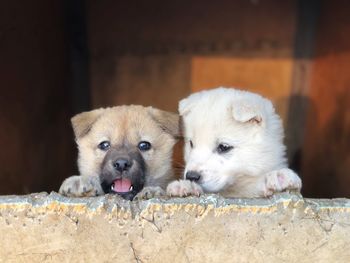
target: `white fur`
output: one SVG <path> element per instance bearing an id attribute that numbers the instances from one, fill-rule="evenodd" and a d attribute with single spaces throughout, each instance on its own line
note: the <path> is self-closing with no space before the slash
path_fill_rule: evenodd
<path id="1" fill-rule="evenodd" d="M 288 169 L 285 154 L 286 149 L 283 143 L 283 129 L 281 120 L 270 101 L 255 93 L 229 88 L 219 88 L 211 90 L 198 92 L 180 101 L 179 106 L 179 112 L 183 119 L 185 143 L 184 156 L 186 164 L 185 171 L 195 171 L 201 174 L 199 184 L 205 192 L 212 192 L 234 197 L 257 197 L 270 195 L 274 192 L 289 189 L 295 189 L 300 190 L 301 186 L 300 178 L 292 171 Z M 216 150 L 219 143 L 224 143 L 235 147 L 230 151 L 220 155 Z M 174 188 L 167 191 L 174 195 Z M 193 149 L 190 145 L 191 140 L 193 144 Z M 272 185 L 271 182 L 278 182 Z"/>

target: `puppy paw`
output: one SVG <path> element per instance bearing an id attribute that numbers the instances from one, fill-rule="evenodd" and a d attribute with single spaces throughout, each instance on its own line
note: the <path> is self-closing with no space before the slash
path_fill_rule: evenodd
<path id="1" fill-rule="evenodd" d="M 177 197 L 184 197 L 192 195 L 196 196 L 200 196 L 203 192 L 202 187 L 197 184 L 194 182 L 187 180 L 177 180 L 179 181 L 174 181 L 169 184 L 166 191 L 168 196 Z"/>
<path id="2" fill-rule="evenodd" d="M 157 186 L 147 186 L 149 187 L 144 187 L 134 198 L 134 200 L 141 200 L 150 199 L 156 197 L 165 196 L 165 192 L 161 187 Z"/>
<path id="3" fill-rule="evenodd" d="M 295 190 L 300 191 L 302 184 L 301 180 L 297 174 L 295 172 L 288 168 L 282 168 L 284 169 L 277 170 L 270 173 L 266 175 L 265 180 L 265 188 L 264 195 L 266 196 L 270 196 L 277 192 L 281 192 L 287 190 Z"/>
<path id="4" fill-rule="evenodd" d="M 71 176 L 64 180 L 59 190 L 59 193 L 65 196 L 70 197 L 90 197 L 94 196 L 103 195 L 104 193 L 101 187 L 99 178 L 96 176 Z"/>

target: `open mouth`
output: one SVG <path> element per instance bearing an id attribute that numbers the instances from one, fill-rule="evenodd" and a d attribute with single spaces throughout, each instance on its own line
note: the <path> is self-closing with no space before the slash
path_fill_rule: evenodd
<path id="1" fill-rule="evenodd" d="M 111 191 L 115 193 L 122 194 L 128 193 L 133 191 L 133 186 L 131 180 L 126 178 L 122 178 L 114 181 L 113 182 L 111 185 Z"/>

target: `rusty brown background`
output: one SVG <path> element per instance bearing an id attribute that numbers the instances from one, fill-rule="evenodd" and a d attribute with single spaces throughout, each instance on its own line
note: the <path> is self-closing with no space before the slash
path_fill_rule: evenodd
<path id="1" fill-rule="evenodd" d="M 344 0 L 326 1 L 268 0 L 176 1 L 172 2 L 155 0 L 133 2 L 108 0 L 94 1 L 90 0 L 50 1 L 39 0 L 34 2 L 22 1 L 9 1 L 1 4 L 0 13 L 0 194 L 19 194 L 31 192 L 57 190 L 61 181 L 68 176 L 77 173 L 75 145 L 69 119 L 77 112 L 97 107 L 121 104 L 136 104 L 151 105 L 176 112 L 178 101 L 192 92 L 221 85 L 239 87 L 258 92 L 271 99 L 284 120 L 290 165 L 299 172 L 304 182 L 303 195 L 310 197 L 321 197 L 350 196 L 350 146 L 350 15 L 350 3 Z M 181 166 L 181 153 L 179 149 L 175 153 L 176 166 Z"/>

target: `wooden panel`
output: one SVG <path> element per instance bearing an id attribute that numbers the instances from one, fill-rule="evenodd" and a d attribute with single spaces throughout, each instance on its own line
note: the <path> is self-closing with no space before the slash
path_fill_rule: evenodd
<path id="1" fill-rule="evenodd" d="M 177 112 L 177 102 L 186 94 L 189 89 L 190 67 L 187 56 L 142 56 L 128 56 L 108 58 L 91 65 L 93 73 L 91 77 L 92 89 L 92 101 L 93 107 L 99 107 L 108 105 L 139 104 L 147 106 L 151 105 L 162 109 Z"/>
<path id="2" fill-rule="evenodd" d="M 292 45 L 295 29 L 295 18 L 297 1 L 293 0 L 280 1 L 276 0 L 251 1 L 241 0 L 226 0 L 216 1 L 204 0 L 199 2 L 191 0 L 167 1 L 156 0 L 132 2 L 125 1 L 105 0 L 96 1 L 88 0 L 89 42 L 93 57 L 103 58 L 125 53 L 152 54 L 159 52 L 170 52 L 175 49 L 181 52 L 185 49 L 189 52 L 204 48 L 210 50 L 219 46 L 226 48 L 237 49 L 236 55 L 250 55 L 261 49 L 260 55 L 266 54 L 266 50 L 273 49 L 275 54 L 279 52 L 283 53 L 292 54 Z"/>
<path id="3" fill-rule="evenodd" d="M 311 83 L 311 87 L 309 97 L 309 109 L 307 119 L 307 126 L 304 145 L 303 168 L 304 191 L 310 196 L 317 197 L 350 197 L 350 86 L 350 76 L 349 72 L 350 66 L 350 19 L 349 15 L 350 5 L 348 1 L 338 1 L 323 1 L 320 20 L 317 42 L 316 56 L 312 70 Z"/>
<path id="4" fill-rule="evenodd" d="M 65 78 L 67 65 L 65 59 L 65 49 L 63 25 L 63 12 L 62 1 L 43 1 L 34 3 L 26 1 L 4 2 L 0 11 L 0 85 L 1 89 L 0 102 L 0 182 L 0 194 L 21 194 L 30 192 L 58 190 L 59 185 L 63 179 L 72 173 L 76 157 L 73 154 L 74 143 L 70 123 L 69 91 L 66 86 Z"/>
<path id="5" fill-rule="evenodd" d="M 199 80 L 206 80 L 206 76 L 202 75 L 202 70 L 223 65 L 219 60 L 214 61 L 209 59 L 214 55 L 241 57 L 248 57 L 253 60 L 233 60 L 235 69 L 241 68 L 245 73 L 230 71 L 224 76 L 218 74 L 215 81 L 210 83 L 216 84 L 229 79 L 229 83 L 258 89 L 257 83 L 261 82 L 261 88 L 276 90 L 278 85 L 283 95 L 288 94 L 290 61 L 278 60 L 270 62 L 269 58 L 287 58 L 293 55 L 293 38 L 295 30 L 296 1 L 292 0 L 278 2 L 273 0 L 257 1 L 222 1 L 218 3 L 211 1 L 203 1 L 199 4 L 195 1 L 185 1 L 167 2 L 156 0 L 132 4 L 128 2 L 103 0 L 104 1 L 88 1 L 89 35 L 89 42 L 91 50 L 91 86 L 94 107 L 117 104 L 150 104 L 170 110 L 177 110 L 177 100 L 188 95 L 193 85 L 206 87 L 208 83 Z M 259 76 L 255 78 L 256 82 L 252 86 L 252 78 L 248 76 L 251 69 Z M 198 61 L 200 55 L 206 56 L 211 65 Z M 274 69 L 283 75 L 275 77 L 272 73 Z M 254 60 L 253 57 L 262 57 L 268 60 Z M 247 79 L 251 81 L 234 81 L 240 76 L 240 80 Z M 265 77 L 265 72 L 271 72 Z"/>
<path id="6" fill-rule="evenodd" d="M 193 57 L 192 62 L 191 87 L 193 91 L 220 86 L 235 87 L 242 88 L 250 91 L 259 93 L 273 101 L 282 117 L 286 116 L 288 104 L 288 98 L 290 94 L 293 60 L 289 59 L 257 58 L 241 58 L 219 57 Z"/>

